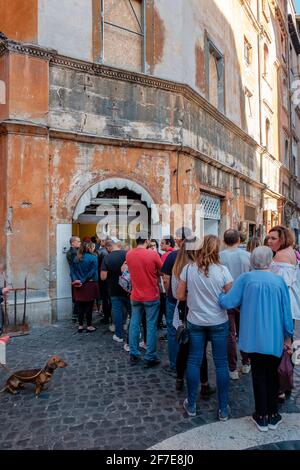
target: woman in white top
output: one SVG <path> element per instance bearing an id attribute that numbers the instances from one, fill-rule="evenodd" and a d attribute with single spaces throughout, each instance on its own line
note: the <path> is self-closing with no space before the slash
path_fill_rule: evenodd
<path id="1" fill-rule="evenodd" d="M 292 231 L 286 227 L 282 226 L 275 226 L 269 231 L 268 238 L 268 244 L 275 254 L 271 268 L 272 272 L 281 276 L 287 284 L 290 293 L 292 313 L 293 320 L 300 320 L 300 272 L 298 263 L 295 252 L 293 248 L 295 241 Z"/>
<path id="2" fill-rule="evenodd" d="M 189 416 L 196 416 L 196 402 L 198 394 L 199 380 L 199 369 L 202 362 L 206 341 L 210 340 L 212 344 L 212 352 L 216 370 L 219 407 L 218 417 L 221 421 L 225 421 L 229 418 L 228 405 L 228 395 L 229 379 L 227 349 L 228 327 L 228 318 L 226 310 L 222 309 L 219 304 L 219 295 L 224 291 L 228 291 L 232 284 L 232 277 L 227 268 L 220 264 L 219 254 L 220 240 L 215 236 L 209 235 L 204 237 L 203 246 L 196 254 L 195 263 L 185 266 L 180 276 L 180 280 L 177 292 L 177 300 L 184 300 L 187 296 L 187 305 L 189 309 L 187 318 L 187 322 L 190 335 L 189 353 L 186 372 L 188 396 L 182 405 Z"/>
<path id="3" fill-rule="evenodd" d="M 288 287 L 290 295 L 292 315 L 293 320 L 300 320 L 300 271 L 299 266 L 294 249 L 295 239 L 293 232 L 285 226 L 278 225 L 273 227 L 268 234 L 268 244 L 275 254 L 270 269 L 273 273 L 282 277 Z M 286 396 L 290 396 L 291 390 L 280 390 L 278 397 L 280 401 L 285 401 Z"/>
<path id="4" fill-rule="evenodd" d="M 187 265 L 195 262 L 195 252 L 191 250 L 187 250 L 185 241 L 178 251 L 172 272 L 171 283 L 173 296 L 176 298 L 177 289 L 180 279 L 180 275 L 184 267 Z M 184 379 L 189 349 L 189 344 L 180 344 L 179 347 L 176 360 L 176 390 L 183 390 Z M 208 369 L 206 353 L 206 343 L 203 356 L 202 364 L 200 368 L 200 379 L 201 385 L 200 394 L 200 398 L 207 399 L 216 392 L 216 388 L 212 386 L 208 383 Z M 180 318 L 179 307 L 180 307 L 178 300 L 174 312 L 173 325 L 176 330 L 185 318 Z M 180 310 L 186 313 L 185 300 Z"/>

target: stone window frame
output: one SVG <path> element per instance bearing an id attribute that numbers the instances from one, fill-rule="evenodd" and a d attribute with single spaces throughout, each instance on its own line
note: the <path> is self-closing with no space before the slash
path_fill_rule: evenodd
<path id="1" fill-rule="evenodd" d="M 217 84 L 218 92 L 218 105 L 217 109 L 222 113 L 225 114 L 225 63 L 224 56 L 216 46 L 205 30 L 205 70 L 206 92 L 206 99 L 210 102 L 209 93 L 209 86 L 210 80 L 209 67 L 210 55 L 213 54 L 215 58 L 217 67 L 218 79 L 218 86 Z"/>
<path id="2" fill-rule="evenodd" d="M 104 42 L 105 28 L 105 24 L 110 24 L 110 25 L 118 28 L 123 29 L 133 34 L 137 34 L 142 37 L 141 56 L 141 72 L 146 74 L 147 70 L 146 49 L 147 42 L 146 27 L 146 14 L 147 0 L 140 0 L 141 4 L 141 22 L 140 24 L 137 18 L 136 18 L 142 32 L 138 33 L 130 30 L 126 28 L 121 25 L 113 25 L 105 22 L 105 0 L 98 0 L 100 3 L 100 28 L 99 30 L 101 38 L 100 39 L 100 55 L 99 60 L 100 64 L 105 65 L 105 55 Z M 127 0 L 131 7 L 135 16 L 134 8 L 131 3 L 131 0 Z"/>

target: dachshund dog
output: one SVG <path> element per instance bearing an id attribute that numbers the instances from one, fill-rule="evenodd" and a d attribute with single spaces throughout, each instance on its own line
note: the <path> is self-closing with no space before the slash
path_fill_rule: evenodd
<path id="1" fill-rule="evenodd" d="M 50 358 L 47 362 L 44 368 L 40 369 L 22 370 L 18 371 L 13 374 L 8 378 L 5 386 L 0 392 L 7 391 L 13 394 L 16 394 L 18 389 L 24 388 L 24 383 L 35 383 L 35 393 L 37 397 L 43 389 L 44 385 L 51 380 L 55 369 L 59 368 L 63 368 L 67 366 L 67 365 L 59 356 L 55 355 Z"/>

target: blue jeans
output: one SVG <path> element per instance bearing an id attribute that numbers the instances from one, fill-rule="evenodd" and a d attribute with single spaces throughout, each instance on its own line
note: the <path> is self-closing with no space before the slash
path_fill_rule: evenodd
<path id="1" fill-rule="evenodd" d="M 219 409 L 223 412 L 227 412 L 228 399 L 229 379 L 228 365 L 227 346 L 229 328 L 228 321 L 219 325 L 205 326 L 200 326 L 187 322 L 190 335 L 189 354 L 188 358 L 186 375 L 188 394 L 188 405 L 191 410 L 195 410 L 199 384 L 199 370 L 201 365 L 206 342 L 206 338 L 211 341 L 213 358 L 216 370 L 217 385 L 218 393 Z"/>
<path id="2" fill-rule="evenodd" d="M 157 359 L 156 348 L 157 350 L 157 321 L 160 305 L 160 300 L 155 300 L 157 301 L 145 302 L 131 301 L 132 311 L 131 322 L 130 320 L 129 339 L 130 355 L 138 357 L 140 356 L 139 346 L 140 332 L 140 324 L 144 310 L 146 313 L 147 337 L 147 347 L 144 359 L 150 361 Z"/>
<path id="3" fill-rule="evenodd" d="M 176 362 L 178 351 L 178 344 L 176 340 L 176 330 L 173 325 L 173 320 L 176 303 L 171 302 L 167 297 L 166 304 L 166 314 L 165 312 L 166 319 L 167 331 L 168 351 L 169 363 L 171 368 L 175 370 L 176 368 Z"/>
<path id="4" fill-rule="evenodd" d="M 131 310 L 131 306 L 129 298 L 120 296 L 112 296 L 111 299 L 112 308 L 114 321 L 115 325 L 115 335 L 120 338 L 123 338 L 123 311 L 130 315 Z"/>

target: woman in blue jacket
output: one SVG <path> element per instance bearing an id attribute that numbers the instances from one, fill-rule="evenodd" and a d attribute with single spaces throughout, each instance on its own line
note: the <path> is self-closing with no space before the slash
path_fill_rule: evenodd
<path id="1" fill-rule="evenodd" d="M 251 359 L 253 388 L 255 403 L 255 411 L 252 418 L 257 427 L 261 432 L 276 428 L 283 421 L 278 411 L 277 397 L 279 388 L 278 368 L 284 348 L 291 351 L 291 339 L 293 335 L 293 325 L 289 292 L 287 286 L 281 277 L 274 275 L 269 269 L 273 256 L 273 251 L 268 247 L 264 246 L 256 248 L 252 253 L 250 260 L 253 271 L 243 274 L 236 279 L 231 290 L 226 294 L 220 294 L 220 305 L 225 309 L 240 307 L 240 322 L 239 345 L 240 350 L 248 353 Z"/>
<path id="2" fill-rule="evenodd" d="M 96 330 L 96 328 L 92 326 L 92 317 L 93 307 L 95 299 L 99 298 L 98 283 L 98 261 L 97 256 L 93 254 L 95 246 L 91 241 L 90 243 L 84 244 L 79 248 L 78 253 L 73 259 L 70 268 L 70 272 L 72 281 L 74 301 L 77 303 L 78 309 L 78 316 L 79 324 L 78 331 L 80 334 L 83 330 L 83 323 L 84 317 L 86 317 L 87 327 L 87 332 L 92 332 Z"/>

